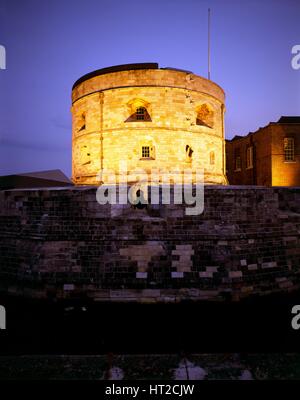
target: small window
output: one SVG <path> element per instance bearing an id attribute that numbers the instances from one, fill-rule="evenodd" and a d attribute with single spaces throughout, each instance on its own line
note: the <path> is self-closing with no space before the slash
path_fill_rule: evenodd
<path id="1" fill-rule="evenodd" d="M 215 164 L 215 154 L 212 150 L 210 153 L 210 164 L 213 165 Z"/>
<path id="2" fill-rule="evenodd" d="M 156 160 L 155 159 L 155 147 L 154 143 L 150 140 L 144 139 L 146 140 L 142 140 L 139 145 L 140 147 L 140 159 Z"/>
<path id="3" fill-rule="evenodd" d="M 206 104 L 202 104 L 201 106 L 197 108 L 196 122 L 196 126 L 197 125 L 205 126 L 209 128 L 213 128 L 213 124 L 214 114 L 210 107 Z"/>
<path id="4" fill-rule="evenodd" d="M 79 118 L 78 126 L 78 128 L 79 126 L 78 131 L 82 131 L 82 130 L 86 129 L 86 114 L 84 113 L 83 112 Z"/>
<path id="5" fill-rule="evenodd" d="M 86 165 L 91 163 L 91 153 L 89 151 L 88 146 L 84 145 L 83 145 L 80 150 L 80 155 L 81 163 L 82 165 Z"/>
<path id="6" fill-rule="evenodd" d="M 186 155 L 187 161 L 192 161 L 192 156 L 194 151 L 193 150 L 189 145 L 186 145 L 185 151 L 186 149 Z"/>
<path id="7" fill-rule="evenodd" d="M 150 146 L 142 146 L 142 158 L 150 158 Z"/>
<path id="8" fill-rule="evenodd" d="M 136 119 L 139 120 L 145 120 L 146 109 L 143 107 L 138 107 L 136 110 Z"/>
<path id="9" fill-rule="evenodd" d="M 294 139 L 292 138 L 284 138 L 284 160 L 288 162 L 290 161 L 294 161 Z"/>
<path id="10" fill-rule="evenodd" d="M 136 106 L 130 105 L 130 109 L 131 115 L 124 121 L 127 122 L 133 122 L 140 121 L 147 122 L 151 122 L 151 118 L 148 111 L 146 107 L 142 106 Z"/>
<path id="11" fill-rule="evenodd" d="M 253 168 L 253 146 L 249 146 L 247 149 L 246 158 L 246 165 L 247 169 L 249 169 Z"/>
<path id="12" fill-rule="evenodd" d="M 241 158 L 240 156 L 236 156 L 235 159 L 235 171 L 241 171 Z"/>

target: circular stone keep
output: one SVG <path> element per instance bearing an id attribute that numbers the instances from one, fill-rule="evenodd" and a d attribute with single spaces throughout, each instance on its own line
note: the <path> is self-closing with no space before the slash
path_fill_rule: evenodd
<path id="1" fill-rule="evenodd" d="M 72 174 L 73 182 L 79 185 L 96 184 L 108 178 L 102 173 L 110 169 L 116 176 L 116 182 L 121 181 L 133 171 L 140 169 L 150 174 L 154 168 L 160 172 L 181 176 L 183 170 L 189 168 L 193 170 L 204 169 L 204 183 L 217 184 L 226 184 L 224 152 L 224 91 L 215 83 L 190 72 L 168 68 L 159 68 L 157 64 L 134 64 L 111 67 L 95 71 L 82 77 L 74 84 L 72 92 Z M 119 174 L 120 160 L 126 166 L 128 173 Z M 135 176 L 129 176 L 126 180 L 135 181 Z"/>

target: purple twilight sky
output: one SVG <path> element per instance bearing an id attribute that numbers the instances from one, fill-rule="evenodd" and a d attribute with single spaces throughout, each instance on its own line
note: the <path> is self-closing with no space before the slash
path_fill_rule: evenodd
<path id="1" fill-rule="evenodd" d="M 278 119 L 282 115 L 300 115 L 300 71 L 291 68 L 291 47 L 300 43 L 300 0 L 151 0 L 142 2 L 131 0 L 0 0 L 0 44 L 6 48 L 6 70 L 0 69 L 0 175 L 21 172 L 61 168 L 69 177 L 71 173 L 71 85 L 81 76 L 93 70 L 113 65 L 140 62 L 158 62 L 160 66 L 185 69 L 206 77 L 207 73 L 207 8 L 211 7 L 212 65 L 211 79 L 224 88 L 226 95 L 226 137 L 230 138 L 236 134 L 245 134 Z"/>

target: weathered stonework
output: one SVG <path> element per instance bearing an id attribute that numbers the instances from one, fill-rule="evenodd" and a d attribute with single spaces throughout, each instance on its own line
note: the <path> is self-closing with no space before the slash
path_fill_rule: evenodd
<path id="1" fill-rule="evenodd" d="M 117 175 L 117 180 L 124 180 L 119 173 L 119 160 L 126 160 L 128 173 L 141 168 L 148 173 L 153 168 L 168 172 L 181 171 L 185 168 L 204 169 L 204 178 L 207 183 L 226 184 L 224 158 L 224 128 L 225 96 L 223 90 L 213 82 L 189 72 L 169 69 L 159 69 L 157 65 L 156 69 L 132 69 L 124 67 L 121 71 L 107 72 L 99 71 L 99 73 L 75 83 L 72 93 L 72 144 L 73 148 L 72 165 L 72 180 L 78 185 L 98 184 L 100 179 L 97 175 L 103 170 L 113 170 Z M 145 120 L 130 119 L 139 107 L 144 107 L 148 114 Z M 149 157 L 142 157 L 142 146 L 149 146 Z M 136 181 L 136 176 L 130 176 L 128 181 Z M 191 149 L 191 157 L 187 156 L 187 149 Z M 105 175 L 101 180 L 108 181 Z"/>
<path id="2" fill-rule="evenodd" d="M 150 206 L 141 210 L 135 209 L 130 205 L 99 205 L 96 201 L 96 187 L 0 191 L 0 288 L 8 293 L 36 297 L 78 298 L 83 296 L 102 301 L 172 302 L 184 300 L 219 299 L 235 299 L 255 294 L 264 294 L 279 291 L 290 291 L 300 286 L 300 188 L 277 188 L 214 186 L 206 186 L 205 191 L 205 205 L 203 214 L 196 216 L 187 216 L 184 212 L 185 204 Z"/>

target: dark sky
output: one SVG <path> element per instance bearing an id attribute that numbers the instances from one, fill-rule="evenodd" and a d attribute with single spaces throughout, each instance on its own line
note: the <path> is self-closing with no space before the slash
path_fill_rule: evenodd
<path id="1" fill-rule="evenodd" d="M 71 172 L 71 128 L 70 97 L 72 84 L 81 76 L 93 70 L 113 65 L 138 62 L 158 62 L 160 66 L 186 69 L 207 77 L 207 8 L 212 8 L 212 68 L 211 79 L 223 87 L 226 93 L 226 136 L 229 138 L 236 134 L 245 134 L 278 119 L 282 115 L 300 115 L 300 70 L 293 70 L 291 66 L 291 47 L 300 43 L 300 0 L 144 0 L 0 0 L 0 44 L 5 46 L 7 54 L 7 69 L 0 72 L 0 174 L 60 168 L 69 176 Z"/>

